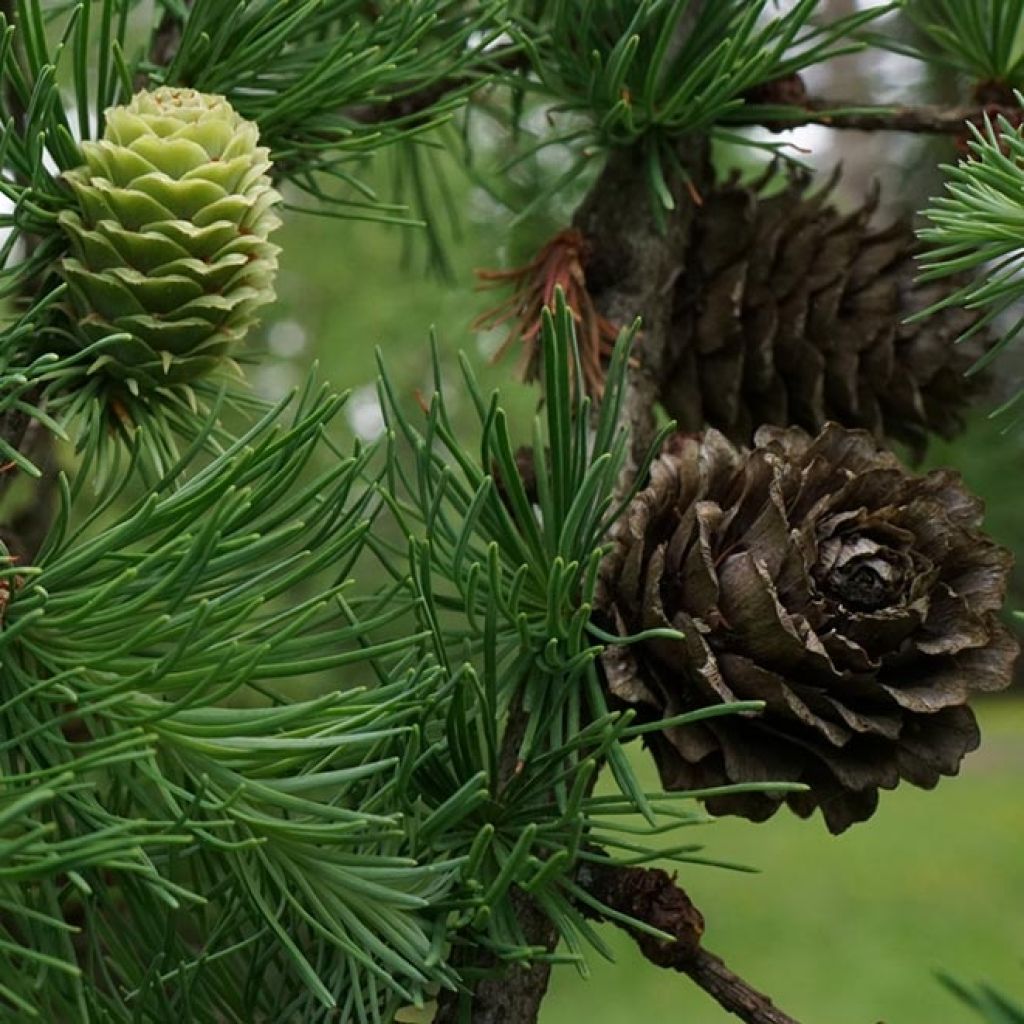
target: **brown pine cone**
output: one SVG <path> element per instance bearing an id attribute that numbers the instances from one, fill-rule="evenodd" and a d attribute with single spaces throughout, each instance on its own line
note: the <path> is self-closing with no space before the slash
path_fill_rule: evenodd
<path id="1" fill-rule="evenodd" d="M 1013 556 L 980 532 L 982 507 L 951 470 L 912 475 L 867 433 L 830 424 L 814 439 L 799 429 L 761 428 L 752 451 L 738 450 L 714 429 L 701 438 L 678 435 L 653 466 L 649 486 L 634 499 L 620 522 L 616 547 L 603 566 L 598 604 L 620 636 L 667 626 L 685 633 L 685 640 L 655 639 L 607 650 L 603 661 L 609 691 L 622 702 L 659 719 L 733 700 L 764 700 L 767 708 L 759 716 L 723 716 L 649 736 L 664 786 L 676 790 L 758 781 L 797 781 L 810 787 L 806 793 L 729 795 L 708 800 L 709 810 L 764 820 L 784 802 L 803 817 L 820 807 L 830 831 L 838 833 L 875 812 L 879 789 L 894 788 L 901 779 L 929 789 L 944 775 L 955 774 L 964 755 L 979 744 L 975 717 L 966 702 L 970 693 L 1000 690 L 1009 684 L 1018 644 L 998 620 Z"/>
<path id="2" fill-rule="evenodd" d="M 797 425 L 816 433 L 829 420 L 908 443 L 917 457 L 922 454 L 930 432 L 949 438 L 962 429 L 965 406 L 984 390 L 985 380 L 963 375 L 988 348 L 987 334 L 953 344 L 976 320 L 978 314 L 951 308 L 909 325 L 905 320 L 959 287 L 957 279 L 915 285 L 917 243 L 910 225 L 898 223 L 880 230 L 870 226 L 878 194 L 850 214 L 842 215 L 828 201 L 837 179 L 809 196 L 810 176 L 794 172 L 783 190 L 765 196 L 770 179 L 748 188 L 729 182 L 711 191 L 700 209 L 688 260 L 678 288 L 664 404 L 682 430 L 694 431 L 710 425 L 740 444 L 748 444 L 760 424 Z"/>

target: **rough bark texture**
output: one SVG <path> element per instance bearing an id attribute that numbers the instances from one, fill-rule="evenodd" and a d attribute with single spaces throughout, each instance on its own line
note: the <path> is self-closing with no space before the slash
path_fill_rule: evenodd
<path id="1" fill-rule="evenodd" d="M 754 989 L 728 968 L 720 958 L 701 948 L 684 972 L 724 1008 L 749 1024 L 799 1024 L 796 1020 L 775 1006 L 770 998 Z"/>
<path id="2" fill-rule="evenodd" d="M 680 255 L 688 250 L 687 240 L 694 218 L 694 199 L 707 175 L 707 145 L 704 139 L 691 139 L 680 146 L 680 156 L 693 178 L 690 189 L 680 184 L 676 191 L 677 208 L 668 215 L 666 229 L 662 232 L 655 217 L 641 150 L 617 150 L 610 157 L 602 173 L 573 220 L 590 245 L 587 269 L 588 286 L 601 313 L 614 323 L 626 325 L 639 316 L 643 319 L 636 364 L 630 372 L 624 412 L 631 434 L 630 459 L 623 474 L 623 489 L 631 483 L 655 432 L 655 410 L 673 309 L 673 284 L 685 270 Z"/>
<path id="3" fill-rule="evenodd" d="M 636 867 L 622 868 L 590 863 L 582 867 L 576 879 L 589 893 L 610 909 L 616 910 L 672 936 L 674 941 L 668 942 L 634 928 L 624 928 L 636 942 L 645 958 L 661 968 L 685 970 L 697 954 L 704 931 L 704 918 L 685 892 L 675 884 L 674 877 L 661 869 Z"/>

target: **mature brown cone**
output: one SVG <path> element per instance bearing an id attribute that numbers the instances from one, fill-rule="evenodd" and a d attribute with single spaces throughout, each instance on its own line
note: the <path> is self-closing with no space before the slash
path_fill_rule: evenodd
<path id="1" fill-rule="evenodd" d="M 633 501 L 620 522 L 616 545 L 603 566 L 598 604 L 620 636 L 665 626 L 684 632 L 686 640 L 656 639 L 608 649 L 603 661 L 612 695 L 658 719 L 733 700 L 764 700 L 767 708 L 759 717 L 729 715 L 649 736 L 664 786 L 682 790 L 755 781 L 797 781 L 810 787 L 807 793 L 734 795 L 708 800 L 710 810 L 764 820 L 784 802 L 804 817 L 820 806 L 830 831 L 839 832 L 874 813 L 880 789 L 894 788 L 901 779 L 928 788 L 952 773 L 980 738 L 967 696 L 1008 686 L 1018 645 L 998 619 L 1013 558 L 980 531 L 982 507 L 951 470 L 912 475 L 867 433 L 830 424 L 815 439 L 798 428 L 761 428 L 752 451 L 736 449 L 714 429 L 701 438 L 678 434 L 652 468 L 650 483 Z"/>
<path id="2" fill-rule="evenodd" d="M 841 215 L 828 201 L 837 180 L 810 196 L 810 175 L 794 173 L 783 190 L 765 196 L 768 180 L 750 187 L 728 182 L 709 192 L 701 209 L 691 254 L 677 289 L 675 325 L 663 403 L 682 430 L 694 431 L 712 425 L 740 444 L 749 444 L 755 429 L 764 423 L 818 430 L 829 420 L 909 443 L 919 456 L 931 431 L 948 438 L 962 429 L 965 405 L 983 389 L 984 381 L 963 375 L 987 348 L 987 336 L 976 336 L 956 346 L 955 340 L 977 320 L 977 314 L 951 308 L 909 325 L 906 318 L 937 301 L 958 285 L 955 280 L 914 285 L 916 240 L 908 224 L 875 229 L 868 225 L 877 205 L 877 193 L 851 214 Z"/>

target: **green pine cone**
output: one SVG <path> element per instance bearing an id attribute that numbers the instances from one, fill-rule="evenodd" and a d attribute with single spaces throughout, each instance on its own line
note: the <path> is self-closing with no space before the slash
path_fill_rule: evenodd
<path id="1" fill-rule="evenodd" d="M 267 237 L 281 223 L 273 209 L 280 197 L 269 180 L 269 149 L 258 145 L 258 125 L 241 118 L 224 98 L 187 89 L 163 87 L 138 93 L 129 104 L 108 109 L 103 140 L 82 142 L 85 165 L 64 175 L 78 197 L 80 211 L 64 211 L 59 219 L 70 240 L 72 254 L 62 260 L 61 271 L 69 287 L 71 309 L 82 345 L 123 332 L 128 338 L 106 347 L 93 367 L 125 381 L 133 391 L 192 382 L 222 365 L 255 320 L 257 309 L 273 300 L 278 249 Z"/>

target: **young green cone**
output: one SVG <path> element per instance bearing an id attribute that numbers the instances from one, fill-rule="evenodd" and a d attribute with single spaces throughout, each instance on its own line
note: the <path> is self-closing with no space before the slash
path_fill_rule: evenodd
<path id="1" fill-rule="evenodd" d="M 281 199 L 269 180 L 269 149 L 258 145 L 258 126 L 240 117 L 223 97 L 202 94 L 194 90 L 164 87 L 139 93 L 126 105 L 108 109 L 103 139 L 81 143 L 86 164 L 64 175 L 79 199 L 80 212 L 63 212 L 59 220 L 70 238 L 72 254 L 61 262 L 79 338 L 84 345 L 118 333 L 126 337 L 105 347 L 93 368 L 123 380 L 134 391 L 193 382 L 221 365 L 253 323 L 258 308 L 272 301 L 279 248 L 267 240 L 280 221 L 272 208 Z"/>

